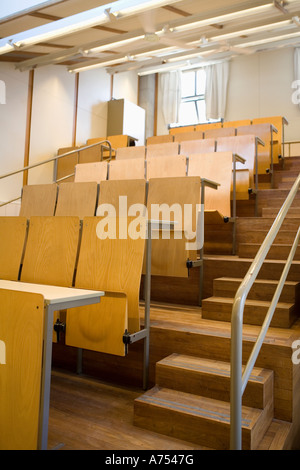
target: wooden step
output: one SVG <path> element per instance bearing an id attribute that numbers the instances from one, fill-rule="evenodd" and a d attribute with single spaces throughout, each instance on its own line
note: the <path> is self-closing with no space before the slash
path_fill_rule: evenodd
<path id="1" fill-rule="evenodd" d="M 247 230 L 239 231 L 237 234 L 237 244 L 244 243 L 258 243 L 262 244 L 268 234 L 268 230 L 258 230 L 260 229 L 253 230 L 249 229 L 247 232 Z M 296 230 L 280 230 L 276 237 L 274 241 L 275 244 L 293 244 L 296 234 Z"/>
<path id="2" fill-rule="evenodd" d="M 264 230 L 269 231 L 273 224 L 276 217 L 267 217 L 269 218 L 263 217 L 238 217 L 236 226 L 237 228 L 237 232 L 259 229 L 257 230 Z M 296 218 L 286 218 L 283 222 L 280 229 L 281 230 L 297 231 L 300 224 L 300 218 L 294 217 Z"/>
<path id="3" fill-rule="evenodd" d="M 219 297 L 213 297 L 207 298 L 202 301 L 202 317 L 206 319 L 230 322 L 234 300 L 233 298 Z M 262 325 L 270 306 L 270 302 L 255 300 L 246 300 L 243 320 L 245 324 L 254 325 Z M 271 324 L 272 327 L 283 328 L 290 328 L 296 319 L 296 309 L 294 303 L 290 303 L 278 302 Z"/>
<path id="4" fill-rule="evenodd" d="M 228 402 L 230 401 L 230 363 L 221 361 L 217 361 L 198 357 L 194 357 L 180 354 L 173 354 L 163 359 L 156 364 L 156 382 L 159 387 L 164 388 L 169 388 L 180 391 Z M 252 373 L 243 396 L 243 405 L 251 407 L 263 409 L 267 406 L 268 402 L 273 400 L 273 372 L 262 368 L 255 368 Z"/>
<path id="5" fill-rule="evenodd" d="M 257 279 L 254 283 L 248 295 L 248 299 L 267 301 L 271 301 L 278 284 L 277 281 L 271 280 Z M 213 280 L 213 295 L 217 297 L 227 297 L 234 298 L 237 290 L 243 279 L 224 277 Z M 299 289 L 299 283 L 294 281 L 286 281 L 279 300 L 282 302 L 294 303 L 296 298 L 296 290 Z"/>
<path id="6" fill-rule="evenodd" d="M 270 249 L 267 255 L 267 259 L 282 260 L 287 260 L 291 250 L 293 244 L 274 244 Z M 249 258 L 254 259 L 261 246 L 261 244 L 255 243 L 240 243 L 238 247 L 238 255 L 243 258 Z M 294 256 L 294 260 L 300 261 L 300 247 L 298 247 Z"/>
<path id="7" fill-rule="evenodd" d="M 134 424 L 139 427 L 211 448 L 221 450 L 229 449 L 230 443 L 230 403 L 176 391 L 164 388 L 155 387 L 134 401 Z M 242 446 L 244 450 L 256 449 L 271 423 L 273 414 L 272 405 L 270 404 L 263 410 L 242 406 Z"/>

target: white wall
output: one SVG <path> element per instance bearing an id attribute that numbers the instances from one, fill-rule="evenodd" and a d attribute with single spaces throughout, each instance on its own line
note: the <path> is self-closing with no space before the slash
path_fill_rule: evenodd
<path id="1" fill-rule="evenodd" d="M 0 176 L 12 171 L 16 171 L 24 166 L 25 137 L 26 129 L 27 100 L 28 92 L 28 84 L 29 74 L 17 72 L 12 64 L 5 63 L 1 63 L 0 68 L 0 79 L 5 83 L 5 100 L 1 101 L 0 108 Z M 4 180 L 0 180 L 0 201 L 4 202 L 20 196 L 23 182 L 23 175 L 19 174 Z M 6 208 L 1 208 L 0 215 L 8 214 Z"/>
<path id="2" fill-rule="evenodd" d="M 291 88 L 294 80 L 294 48 L 289 48 L 271 51 L 258 53 L 254 55 L 236 57 L 231 61 L 230 68 L 230 76 L 227 101 L 226 120 L 251 119 L 270 116 L 284 116 L 288 119 L 289 124 L 285 129 L 285 134 L 286 140 L 300 140 L 300 107 L 292 103 L 292 95 L 295 90 Z"/>
<path id="3" fill-rule="evenodd" d="M 77 134 L 76 145 L 84 145 L 89 138 L 106 137 L 107 125 L 107 103 L 110 99 L 110 77 L 104 69 L 96 69 L 80 73 L 79 78 L 78 113 L 77 111 Z"/>
<path id="4" fill-rule="evenodd" d="M 115 99 L 125 99 L 133 103 L 133 104 L 137 104 L 138 90 L 138 77 L 135 71 L 128 72 L 120 73 L 114 75 L 113 82 L 113 90 L 112 97 Z"/>

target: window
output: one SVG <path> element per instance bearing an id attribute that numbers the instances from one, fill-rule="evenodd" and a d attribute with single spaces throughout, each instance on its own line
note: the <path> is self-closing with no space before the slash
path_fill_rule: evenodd
<path id="1" fill-rule="evenodd" d="M 182 72 L 181 81 L 181 102 L 179 112 L 179 123 L 175 124 L 181 126 L 190 125 L 207 122 L 206 115 L 205 95 L 206 79 L 206 73 L 203 67 L 196 70 L 191 70 Z"/>

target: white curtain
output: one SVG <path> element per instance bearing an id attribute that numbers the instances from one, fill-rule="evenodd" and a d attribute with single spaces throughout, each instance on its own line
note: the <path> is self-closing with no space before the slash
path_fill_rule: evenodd
<path id="1" fill-rule="evenodd" d="M 164 122 L 166 128 L 170 123 L 178 123 L 179 109 L 181 98 L 181 71 L 171 71 L 173 72 L 163 73 L 159 75 L 159 84 L 158 103 L 159 109 L 161 109 Z"/>
<path id="2" fill-rule="evenodd" d="M 298 105 L 300 108 L 300 48 L 295 48 L 294 53 L 294 81 L 292 85 L 292 86 L 295 90 L 295 91 L 292 96 L 292 100 L 294 104 Z"/>
<path id="3" fill-rule="evenodd" d="M 206 116 L 207 120 L 213 120 L 224 119 L 225 115 L 227 95 L 227 91 L 229 76 L 229 62 L 227 61 L 226 61 L 206 66 L 205 68 L 206 72 L 206 88 L 205 92 L 206 110 Z"/>

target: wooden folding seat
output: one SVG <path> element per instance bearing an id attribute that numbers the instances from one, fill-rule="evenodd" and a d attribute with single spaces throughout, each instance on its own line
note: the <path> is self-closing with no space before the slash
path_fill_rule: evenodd
<path id="1" fill-rule="evenodd" d="M 195 131 L 200 131 L 205 132 L 206 130 L 213 129 L 222 128 L 222 122 L 215 122 L 217 123 L 213 123 L 199 124 L 195 126 Z"/>
<path id="2" fill-rule="evenodd" d="M 203 139 L 201 140 L 195 140 L 185 141 L 181 142 L 180 147 L 180 154 L 182 154 L 188 156 L 195 153 L 199 154 L 204 153 L 210 153 L 215 151 L 216 144 L 215 139 Z"/>
<path id="3" fill-rule="evenodd" d="M 147 160 L 147 168 L 146 175 L 148 180 L 152 178 L 178 177 L 182 177 L 186 176 L 187 170 L 187 161 L 185 155 L 176 155 L 174 156 L 163 156 L 159 158 L 151 158 Z"/>
<path id="4" fill-rule="evenodd" d="M 273 143 L 273 129 L 271 124 L 257 124 L 249 126 L 242 126 L 237 128 L 237 135 L 254 135 L 260 138 L 264 142 L 264 147 L 260 146 L 258 152 L 258 166 L 257 170 L 258 174 L 265 174 L 271 171 L 273 154 L 272 141 Z"/>
<path id="5" fill-rule="evenodd" d="M 0 334 L 1 341 L 5 346 L 5 363 L 0 362 L 0 423 L 0 450 L 36 450 L 38 445 L 38 438 L 39 426 L 43 347 L 44 317 L 44 296 L 35 293 L 17 292 L 5 289 L 0 289 L 0 301 L 1 305 L 0 316 Z"/>
<path id="6" fill-rule="evenodd" d="M 18 281 L 20 269 L 22 263 L 23 251 L 24 251 L 27 232 L 27 218 L 19 216 L 20 217 L 0 217 L 0 279 L 15 281 Z"/>
<path id="7" fill-rule="evenodd" d="M 135 159 L 118 160 L 114 160 L 109 163 L 108 180 L 124 180 L 137 179 L 141 179 L 145 178 L 145 163 L 144 159 L 134 158 Z"/>
<path id="8" fill-rule="evenodd" d="M 144 207 L 146 203 L 146 179 L 138 179 L 136 180 L 116 180 L 104 181 L 100 184 L 100 188 L 98 202 L 98 206 L 96 216 L 105 215 L 100 212 L 104 211 L 107 205 L 110 205 L 114 208 L 116 216 L 126 216 L 128 211 L 133 205 L 137 204 Z M 126 207 L 124 202 L 119 199 L 122 197 L 126 197 Z M 128 215 L 132 215 L 129 212 Z"/>
<path id="9" fill-rule="evenodd" d="M 77 164 L 75 168 L 75 182 L 94 182 L 99 183 L 107 179 L 108 171 L 108 161 L 103 161 L 101 162 L 87 163 Z"/>
<path id="10" fill-rule="evenodd" d="M 174 140 L 174 136 L 171 134 L 166 134 L 168 135 L 164 135 L 152 136 L 148 137 L 146 141 L 147 146 L 149 145 L 165 143 L 173 142 Z"/>
<path id="11" fill-rule="evenodd" d="M 173 128 L 169 129 L 169 134 L 173 135 L 174 136 L 178 134 L 178 133 L 187 132 L 191 132 L 195 130 L 195 126 L 193 125 L 189 125 L 191 126 L 185 126 Z"/>
<path id="12" fill-rule="evenodd" d="M 169 156 L 178 155 L 179 153 L 179 143 L 177 142 L 171 142 L 169 143 L 159 144 L 155 144 L 147 146 L 146 153 L 146 158 L 148 159 L 154 157 Z"/>
<path id="13" fill-rule="evenodd" d="M 116 153 L 116 159 L 120 160 L 121 159 L 129 159 L 138 158 L 145 159 L 146 151 L 146 147 L 144 146 L 131 146 L 129 147 L 125 147 L 117 148 Z"/>
<path id="14" fill-rule="evenodd" d="M 230 151 L 244 158 L 246 164 L 236 163 L 236 189 L 237 199 L 249 199 L 249 188 L 253 193 L 257 188 L 257 182 L 255 176 L 255 164 L 257 147 L 256 138 L 254 135 L 239 135 L 241 136 L 229 137 L 224 137 L 217 139 L 217 152 L 226 152 Z"/>
<path id="15" fill-rule="evenodd" d="M 21 273 L 20 281 L 39 284 L 44 284 L 65 287 L 72 287 L 77 256 L 80 230 L 80 222 L 79 217 L 68 217 L 31 217 L 29 224 L 28 236 Z"/>
<path id="16" fill-rule="evenodd" d="M 181 277 L 183 278 L 188 276 L 187 259 L 196 259 L 197 255 L 197 248 L 188 244 L 192 244 L 196 241 L 197 219 L 200 201 L 200 192 L 201 182 L 200 177 L 186 177 L 171 177 L 150 179 L 149 183 L 147 204 L 148 216 L 149 219 L 171 222 L 175 223 L 174 229 L 158 229 L 153 231 L 152 236 L 152 245 L 151 274 L 160 276 Z"/>
<path id="17" fill-rule="evenodd" d="M 55 216 L 78 216 L 81 220 L 86 216 L 91 216 L 95 215 L 98 192 L 98 186 L 96 182 L 76 182 L 72 183 L 62 183 L 59 188 L 56 211 L 55 212 Z"/>
<path id="18" fill-rule="evenodd" d="M 246 126 L 250 126 L 252 123 L 253 122 L 249 119 L 244 119 L 246 120 L 241 120 L 231 121 L 223 122 L 223 128 L 231 127 L 238 128 L 236 127 Z"/>
<path id="19" fill-rule="evenodd" d="M 280 156 L 284 156 L 284 140 L 285 142 L 284 133 L 284 126 L 289 124 L 286 118 L 281 116 L 273 116 L 269 117 L 259 118 L 253 119 L 252 124 L 254 125 L 258 124 L 267 123 L 271 124 L 275 127 L 277 131 L 276 135 L 273 140 L 273 162 L 278 163 Z"/>
<path id="20" fill-rule="evenodd" d="M 105 295 L 99 304 L 87 307 L 76 308 L 67 312 L 66 325 L 66 344 L 80 348 L 123 356 L 126 350 L 123 340 L 123 336 L 127 329 L 131 334 L 140 330 L 139 303 L 139 294 L 145 243 L 145 237 L 135 238 L 131 236 L 125 236 L 134 220 L 133 218 L 126 218 L 92 217 L 84 219 L 81 244 L 76 274 L 75 287 L 89 289 L 100 289 L 105 291 Z"/>
<path id="21" fill-rule="evenodd" d="M 22 191 L 22 195 L 20 211 L 19 216 L 29 218 L 32 216 L 49 216 L 54 215 L 57 197 L 57 184 L 53 183 L 54 184 L 27 185 L 23 187 Z"/>
<path id="22" fill-rule="evenodd" d="M 216 139 L 222 137 L 231 137 L 236 135 L 236 128 L 234 127 L 229 127 L 225 128 L 218 128 L 205 130 L 204 134 L 204 138 L 207 139 L 212 139 L 210 138 Z"/>
<path id="23" fill-rule="evenodd" d="M 71 154 L 61 158 L 57 159 L 55 166 L 55 177 L 56 181 L 63 179 L 69 182 L 74 181 L 74 173 L 76 164 L 79 162 L 79 153 L 75 151 L 78 150 L 78 147 L 67 147 L 58 149 L 57 155 L 59 156 L 67 153 L 72 152 Z"/>
<path id="24" fill-rule="evenodd" d="M 87 147 L 88 146 L 98 143 L 102 142 L 108 139 L 104 136 L 105 137 L 92 138 L 88 139 L 86 143 Z"/>
<path id="25" fill-rule="evenodd" d="M 79 153 L 78 151 L 79 156 L 78 163 L 81 164 L 97 162 L 101 162 L 102 158 L 102 156 L 101 145 L 96 145 L 89 148 L 87 148 L 79 149 Z"/>
<path id="26" fill-rule="evenodd" d="M 194 131 L 190 132 L 185 132 L 179 133 L 174 136 L 174 142 L 180 142 L 180 143 L 184 141 L 197 140 L 203 139 L 203 132 L 201 131 Z"/>

